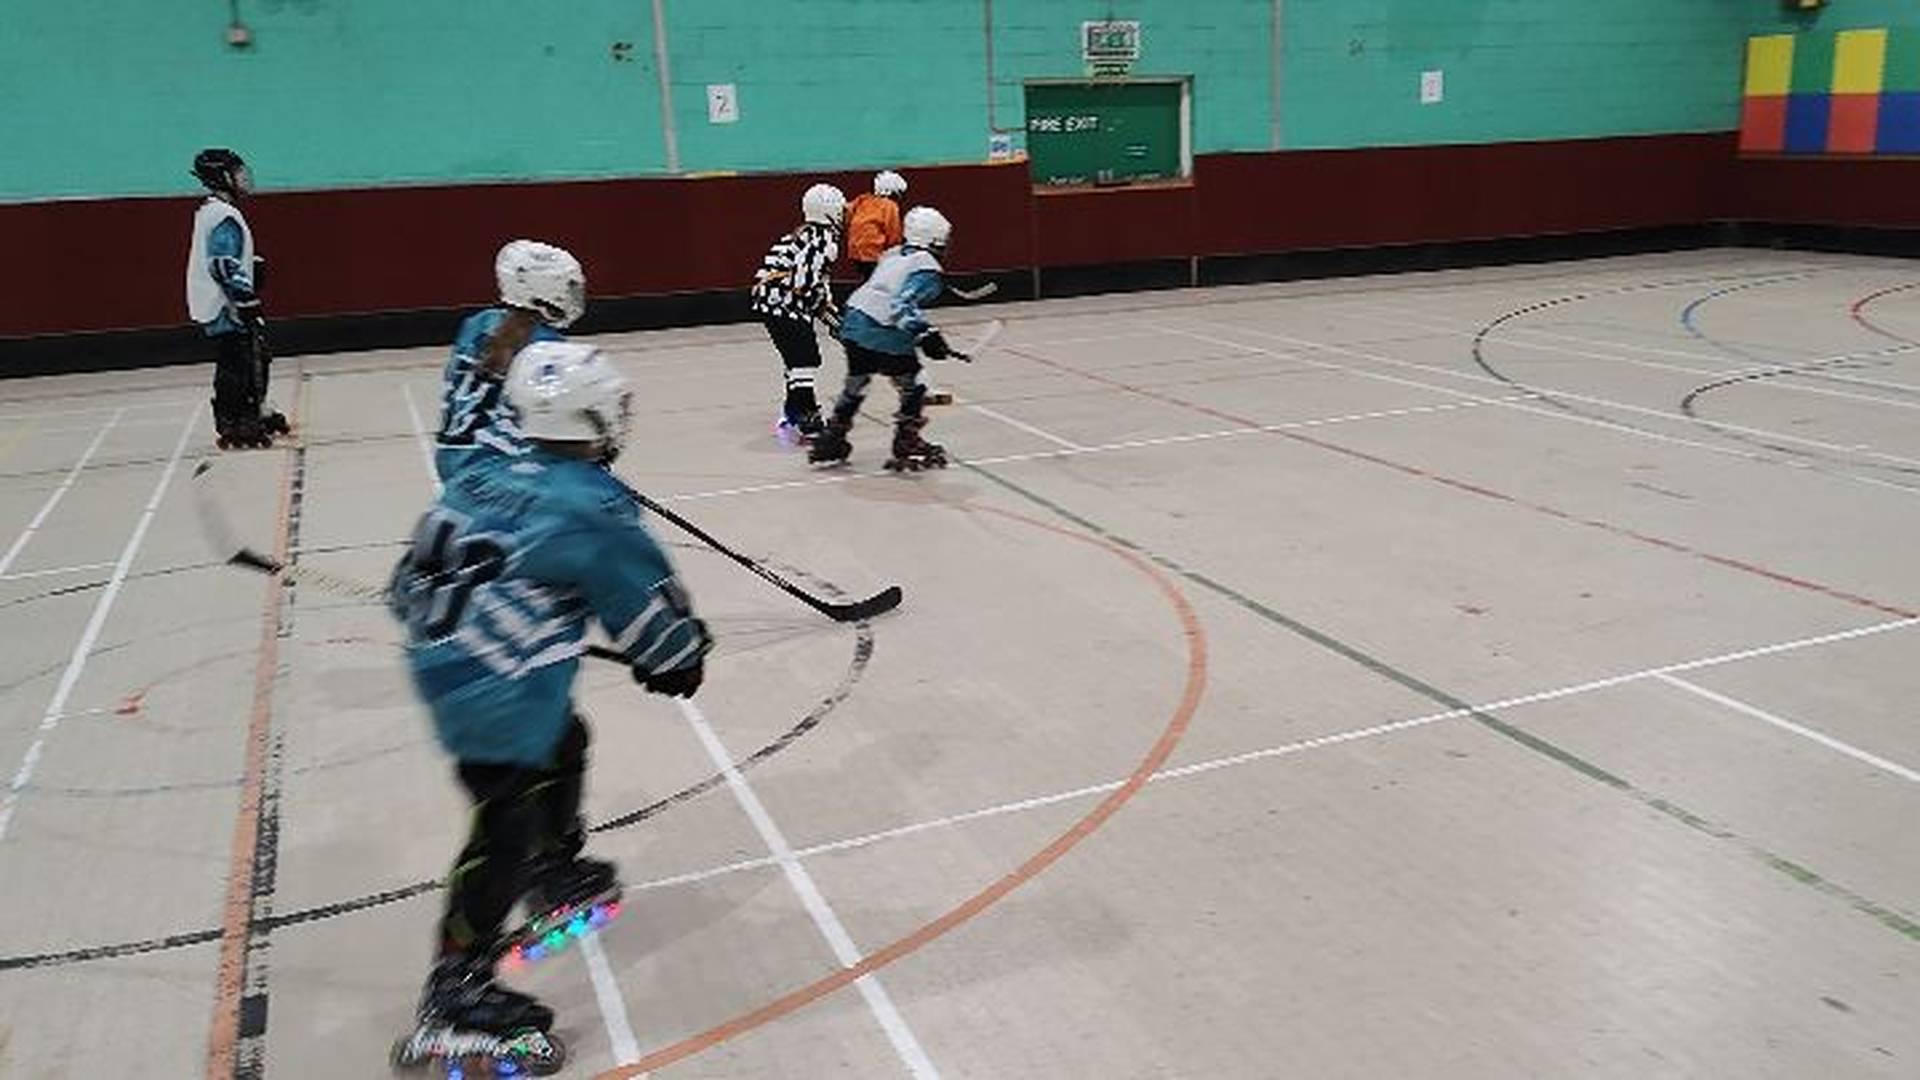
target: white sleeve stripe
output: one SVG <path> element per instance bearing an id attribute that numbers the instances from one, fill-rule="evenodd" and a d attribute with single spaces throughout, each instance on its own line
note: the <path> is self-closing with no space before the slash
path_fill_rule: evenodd
<path id="1" fill-rule="evenodd" d="M 690 621 L 686 618 L 682 617 L 669 624 L 646 650 L 632 659 L 632 664 L 654 670 L 646 661 L 647 657 L 651 656 L 663 646 L 669 643 L 677 629 Z"/>
<path id="2" fill-rule="evenodd" d="M 676 670 L 688 659 L 690 655 L 698 652 L 702 645 L 701 637 L 696 634 L 690 642 L 683 649 L 653 671 L 668 672 Z"/>
<path id="3" fill-rule="evenodd" d="M 666 605 L 666 599 L 657 593 L 650 602 L 617 636 L 614 643 L 617 650 L 625 653 L 636 644 L 647 626 Z"/>

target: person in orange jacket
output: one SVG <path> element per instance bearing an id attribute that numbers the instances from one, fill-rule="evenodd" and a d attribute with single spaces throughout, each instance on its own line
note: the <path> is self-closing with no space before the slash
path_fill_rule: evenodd
<path id="1" fill-rule="evenodd" d="M 901 244 L 904 237 L 900 201 L 908 186 L 904 177 L 891 169 L 875 174 L 872 193 L 857 196 L 848 208 L 847 253 L 862 282 L 867 280 L 884 252 Z"/>

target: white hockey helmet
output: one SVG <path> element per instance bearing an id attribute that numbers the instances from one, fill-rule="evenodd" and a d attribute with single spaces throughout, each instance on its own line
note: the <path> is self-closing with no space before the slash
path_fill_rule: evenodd
<path id="1" fill-rule="evenodd" d="M 903 218 L 904 241 L 906 245 L 938 250 L 944 249 L 948 244 L 952 230 L 951 222 L 938 210 L 928 206 L 917 206 L 907 211 Z"/>
<path id="2" fill-rule="evenodd" d="M 847 202 L 845 194 L 838 188 L 830 184 L 820 183 L 812 186 L 803 194 L 801 205 L 804 222 L 826 224 L 838 227 L 844 223 Z"/>
<path id="3" fill-rule="evenodd" d="M 503 246 L 496 256 L 495 268 L 501 301 L 508 305 L 533 311 L 547 324 L 556 328 L 565 328 L 578 319 L 585 310 L 586 294 L 584 271 L 576 258 L 563 248 L 532 240 L 516 239 Z"/>
<path id="4" fill-rule="evenodd" d="M 527 438 L 538 441 L 599 444 L 599 460 L 610 463 L 623 447 L 630 428 L 630 393 L 626 381 L 598 348 L 581 342 L 539 341 L 527 345 L 516 355 L 506 379 L 506 398 L 518 414 L 518 427 Z"/>
<path id="5" fill-rule="evenodd" d="M 873 179 L 873 192 L 877 195 L 891 197 L 896 197 L 905 193 L 908 188 L 907 180 L 895 170 L 885 170 L 876 174 Z"/>

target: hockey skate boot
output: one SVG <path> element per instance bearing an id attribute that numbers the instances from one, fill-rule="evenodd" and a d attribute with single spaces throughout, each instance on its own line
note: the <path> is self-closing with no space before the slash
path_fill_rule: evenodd
<path id="1" fill-rule="evenodd" d="M 919 431 L 927 424 L 924 417 L 897 420 L 890 456 L 883 465 L 888 471 L 913 472 L 927 469 L 947 467 L 948 461 L 943 446 L 923 440 Z"/>
<path id="2" fill-rule="evenodd" d="M 817 411 L 791 416 L 783 413 L 776 423 L 775 432 L 781 443 L 791 446 L 809 443 L 825 430 L 825 423 Z"/>
<path id="3" fill-rule="evenodd" d="M 269 437 L 290 435 L 292 430 L 289 422 L 285 416 L 276 409 L 269 408 L 261 415 L 260 426 Z"/>
<path id="4" fill-rule="evenodd" d="M 449 1072 L 468 1069 L 505 1076 L 524 1071 L 540 1077 L 557 1073 L 567 1057 L 563 1043 L 549 1032 L 555 1019 L 552 1010 L 531 997 L 495 984 L 487 957 L 457 954 L 444 957 L 434 966 L 423 991 L 414 1031 L 395 1042 L 390 1059 L 395 1070 L 417 1070 L 436 1060 L 444 1062 Z"/>
<path id="5" fill-rule="evenodd" d="M 259 420 L 233 420 L 224 425 L 217 425 L 216 445 L 220 450 L 258 449 L 271 448 L 273 439 L 272 435 Z"/>
<path id="6" fill-rule="evenodd" d="M 808 459 L 811 464 L 843 464 L 851 454 L 852 446 L 847 436 L 851 426 L 851 421 L 842 421 L 836 418 L 827 422 L 821 431 L 813 440 L 809 449 Z"/>
<path id="7" fill-rule="evenodd" d="M 523 898 L 530 915 L 527 921 L 504 938 L 495 953 L 508 969 L 561 952 L 574 941 L 600 929 L 619 915 L 622 888 L 612 863 L 585 857 L 552 857 L 535 863 L 529 870 L 529 886 Z"/>

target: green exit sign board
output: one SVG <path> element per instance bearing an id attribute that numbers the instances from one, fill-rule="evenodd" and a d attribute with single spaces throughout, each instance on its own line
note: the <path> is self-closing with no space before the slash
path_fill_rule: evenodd
<path id="1" fill-rule="evenodd" d="M 1140 56 L 1141 24 L 1137 21 L 1086 21 L 1081 24 L 1082 54 L 1090 75 L 1127 75 Z"/>

